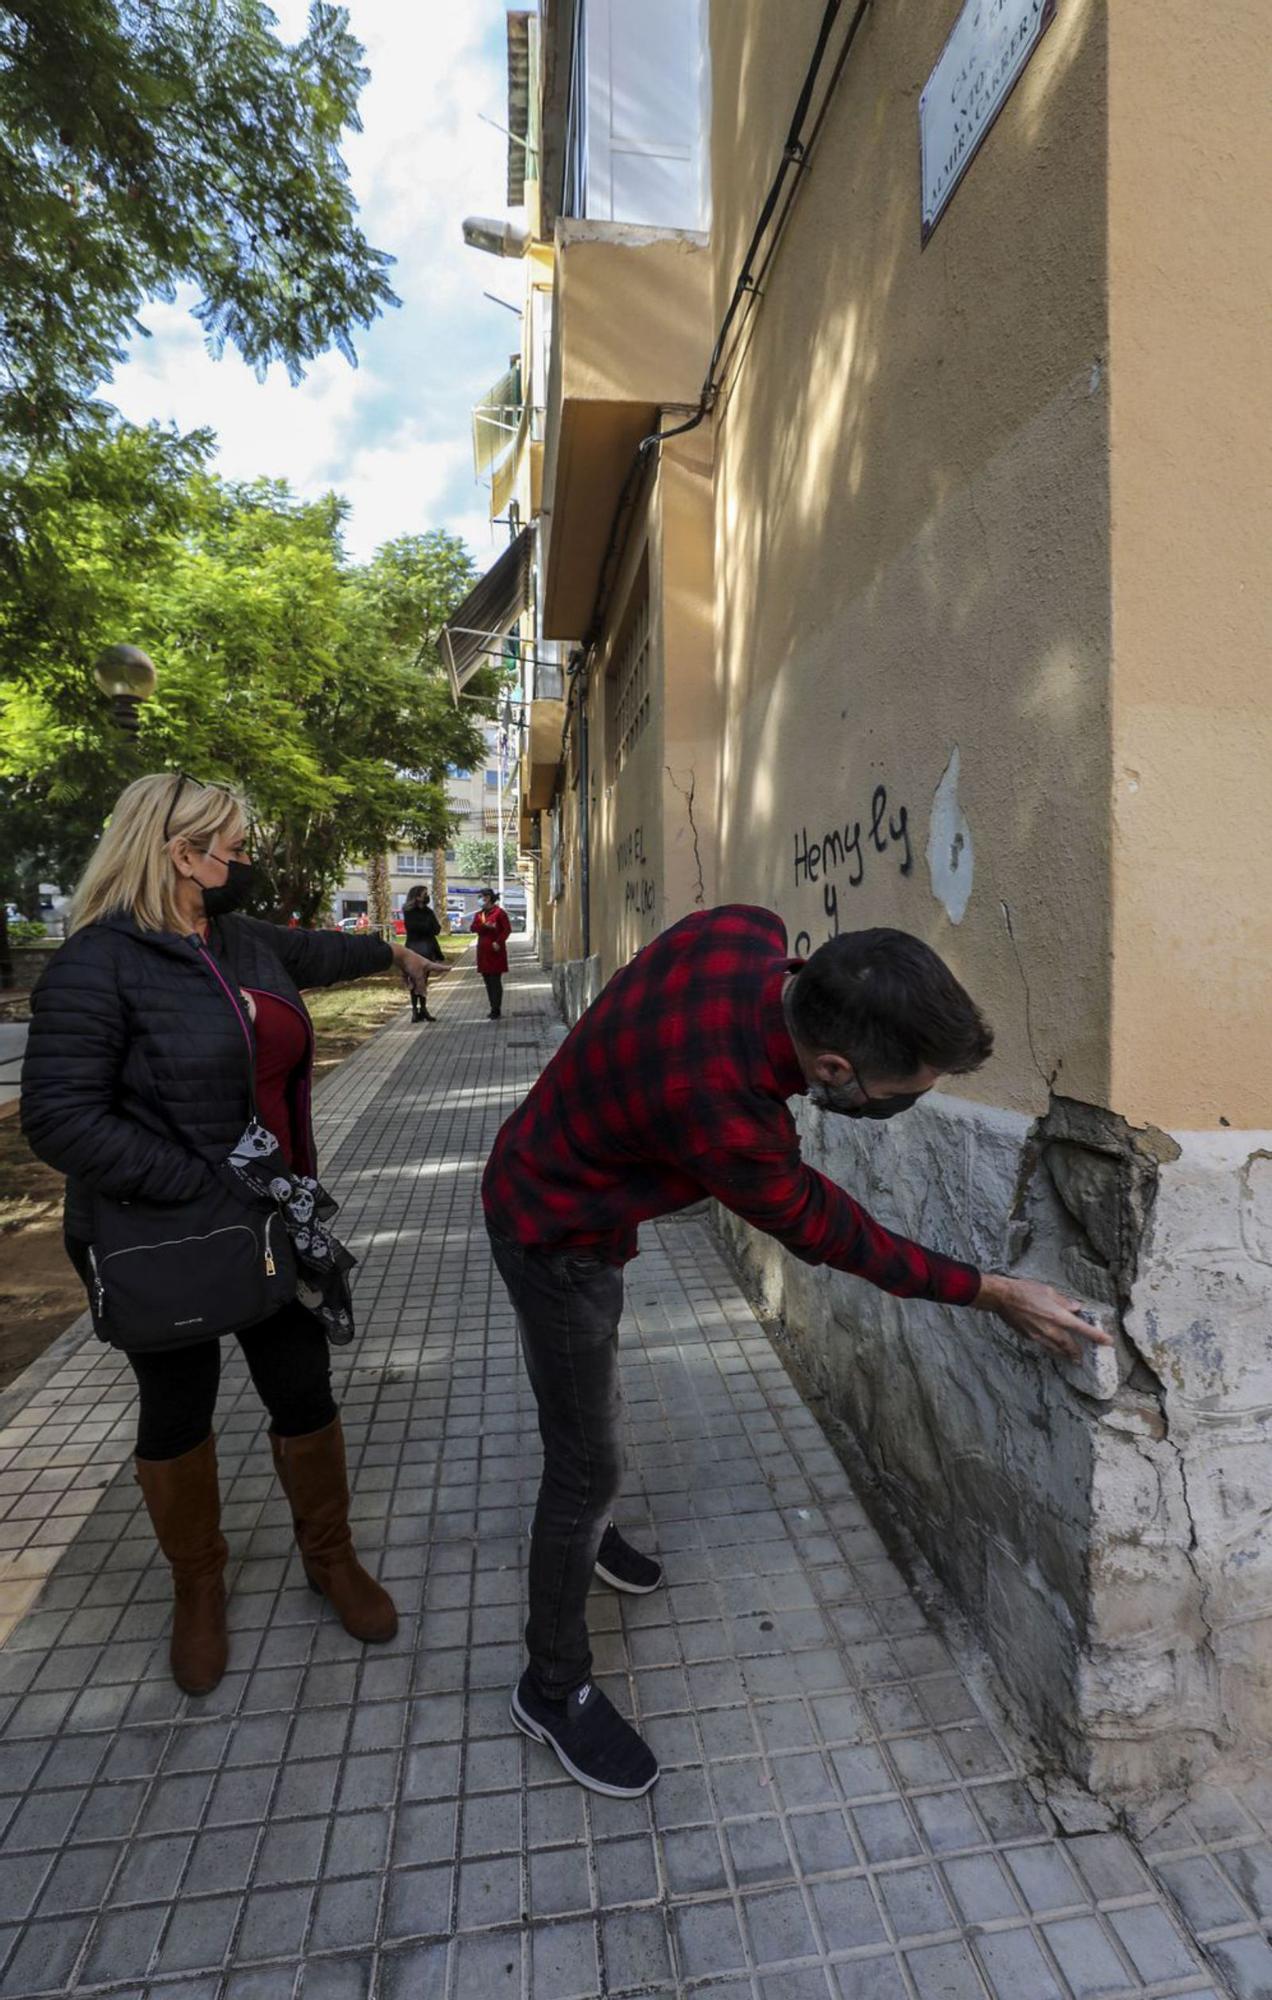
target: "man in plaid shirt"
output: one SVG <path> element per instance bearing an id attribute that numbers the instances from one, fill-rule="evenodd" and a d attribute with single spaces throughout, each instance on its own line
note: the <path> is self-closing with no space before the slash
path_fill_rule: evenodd
<path id="1" fill-rule="evenodd" d="M 931 949 L 905 933 L 879 929 L 837 937 L 804 963 L 789 958 L 783 923 L 766 909 L 732 905 L 691 915 L 661 935 L 610 981 L 497 1136 L 482 1186 L 493 1255 L 511 1295 L 538 1409 L 546 1457 L 531 1546 L 527 1669 L 511 1699 L 516 1726 L 549 1746 L 578 1781 L 609 1796 L 636 1797 L 654 1784 L 659 1768 L 645 1743 L 592 1682 L 585 1602 L 593 1571 L 619 1589 L 643 1593 L 662 1582 L 660 1564 L 627 1545 L 609 1518 L 622 1475 L 617 1342 L 625 1263 L 637 1253 L 637 1224 L 712 1197 L 807 1261 L 851 1272 L 893 1294 L 991 1311 L 1043 1348 L 1073 1356 L 1082 1340 L 1107 1341 L 1052 1287 L 981 1272 L 882 1228 L 847 1192 L 803 1163 L 787 1099 L 799 1094 L 846 1116 L 886 1119 L 909 1108 L 945 1075 L 968 1073 L 989 1058 L 993 1037 L 974 1003 Z"/>

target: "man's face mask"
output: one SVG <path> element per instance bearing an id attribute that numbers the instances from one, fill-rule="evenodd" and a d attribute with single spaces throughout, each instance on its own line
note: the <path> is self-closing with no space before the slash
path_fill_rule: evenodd
<path id="1" fill-rule="evenodd" d="M 853 1078 L 845 1083 L 834 1085 L 817 1080 L 810 1082 L 808 1092 L 809 1099 L 820 1109 L 853 1118 L 866 1118 L 879 1121 L 888 1120 L 913 1107 L 922 1093 L 900 1094 L 879 1098 L 865 1097 L 857 1080 Z"/>

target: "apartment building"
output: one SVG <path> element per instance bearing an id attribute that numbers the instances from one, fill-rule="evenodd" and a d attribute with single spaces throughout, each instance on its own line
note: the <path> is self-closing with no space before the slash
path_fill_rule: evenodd
<path id="1" fill-rule="evenodd" d="M 1116 1324 L 1117 1353 L 1079 1370 L 1040 1365 L 1005 1334 L 802 1265 L 722 1215 L 751 1279 L 854 1434 L 874 1493 L 974 1621 L 1035 1731 L 1083 1782 L 1116 1792 L 1157 1789 L 1272 1735 L 1272 1551 L 1261 1525 L 1272 1456 L 1272 855 L 1257 823 L 1272 781 L 1272 706 L 1267 687 L 1266 268 L 1255 205 L 1272 16 L 1250 3 L 1226 10 L 1221 34 L 1179 0 L 1144 9 L 1089 0 L 920 0 L 904 9 L 758 0 L 549 0 L 509 17 L 509 194 L 528 226 L 474 218 L 469 240 L 521 260 L 526 313 L 491 496 L 515 537 L 455 624 L 457 690 L 476 633 L 513 634 L 522 666 L 521 823 L 545 954 L 570 1019 L 647 939 L 694 908 L 740 899 L 779 910 L 797 955 L 846 929 L 895 924 L 929 940 L 987 1009 L 998 1036 L 994 1063 L 884 1129 L 799 1111 L 806 1155 L 898 1226 L 958 1255 L 1057 1281 Z"/>

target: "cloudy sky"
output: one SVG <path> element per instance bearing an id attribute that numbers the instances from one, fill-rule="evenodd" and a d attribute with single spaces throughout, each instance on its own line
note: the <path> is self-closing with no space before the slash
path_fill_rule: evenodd
<path id="1" fill-rule="evenodd" d="M 484 290 L 518 300 L 518 267 L 464 247 L 460 223 L 466 214 L 506 215 L 506 141 L 479 114 L 506 124 L 505 0 L 345 0 L 371 74 L 360 101 L 364 132 L 347 135 L 345 150 L 366 236 L 398 259 L 390 279 L 403 304 L 357 338 L 357 370 L 333 353 L 318 360 L 296 389 L 277 366 L 262 385 L 232 352 L 213 362 L 185 301 L 153 305 L 142 315 L 152 337 L 138 341 L 108 395 L 131 420 L 171 419 L 184 429 L 210 424 L 220 440 L 219 468 L 231 477 L 283 476 L 304 496 L 336 488 L 353 506 L 346 539 L 352 555 L 363 558 L 390 535 L 442 527 L 463 535 L 484 567 L 506 538 L 487 524 L 485 492 L 473 480 L 468 411 L 503 370 L 519 336 L 515 317 L 483 297 Z M 284 37 L 303 33 L 308 0 L 272 0 Z"/>

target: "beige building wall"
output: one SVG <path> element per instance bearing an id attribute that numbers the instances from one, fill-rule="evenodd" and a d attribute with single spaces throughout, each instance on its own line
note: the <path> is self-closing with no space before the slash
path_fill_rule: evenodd
<path id="1" fill-rule="evenodd" d="M 591 820 L 590 950 L 603 981 L 669 924 L 717 899 L 716 778 L 720 724 L 715 676 L 711 584 L 712 540 L 711 432 L 708 427 L 666 448 L 635 516 L 590 674 L 587 699 Z M 581 881 L 578 856 L 580 763 L 576 728 L 562 796 L 563 828 L 569 865 L 563 898 L 555 906 L 554 960 L 558 963 L 583 956 Z M 623 665 L 636 632 L 647 633 L 648 716 L 628 754 L 620 758 L 618 700 Z"/>
<path id="2" fill-rule="evenodd" d="M 1174 1128 L 1272 1127 L 1272 698 L 1272 201 L 1272 140 L 1268 114 L 1272 19 L 1264 0 L 1235 0 L 1217 16 L 1175 0 L 1110 8 L 1109 185 L 1112 454 L 1114 946 L 1113 1098 L 1128 1117 Z"/>
<path id="3" fill-rule="evenodd" d="M 946 0 L 872 11 L 858 39 L 718 418 L 716 603 L 727 721 L 721 791 L 722 895 L 772 903 L 812 947 L 837 930 L 892 923 L 921 935 L 946 957 L 994 1021 L 999 1053 L 966 1095 L 1033 1112 L 1046 1106 L 1048 1085 L 1100 1103 L 1108 1098 L 1110 995 L 1108 432 L 1104 15 L 1098 0 L 1067 0 L 925 249 L 920 246 L 915 101 L 952 21 Z M 713 99 L 738 111 L 713 121 L 717 311 L 723 311 L 822 13 L 817 0 L 729 0 L 712 8 Z"/>
<path id="4" fill-rule="evenodd" d="M 868 14 L 716 415 L 715 599 L 721 699 L 720 895 L 774 904 L 803 950 L 839 929 L 894 923 L 931 941 L 985 1006 L 998 1035 L 995 1061 L 895 1129 L 864 1133 L 801 1110 L 805 1154 L 895 1226 L 978 1261 L 1049 1279 L 1110 1317 L 1119 1345 L 1099 1368 L 1048 1370 L 983 1321 L 893 1301 L 835 1273 L 806 1271 L 751 1231 L 731 1231 L 758 1288 L 785 1322 L 857 1438 L 882 1510 L 903 1522 L 980 1629 L 1039 1734 L 1086 1783 L 1127 1793 L 1184 1781 L 1222 1749 L 1272 1742 L 1272 1562 L 1260 1510 L 1272 1464 L 1272 1088 L 1272 857 L 1262 825 L 1272 787 L 1272 703 L 1268 686 L 1267 277 L 1263 86 L 1272 53 L 1272 14 L 1245 4 L 1225 15 L 1065 0 L 925 248 L 919 246 L 916 102 L 958 10 L 951 0 Z M 723 312 L 821 16 L 815 1 L 717 0 L 712 10 L 716 305 Z"/>

